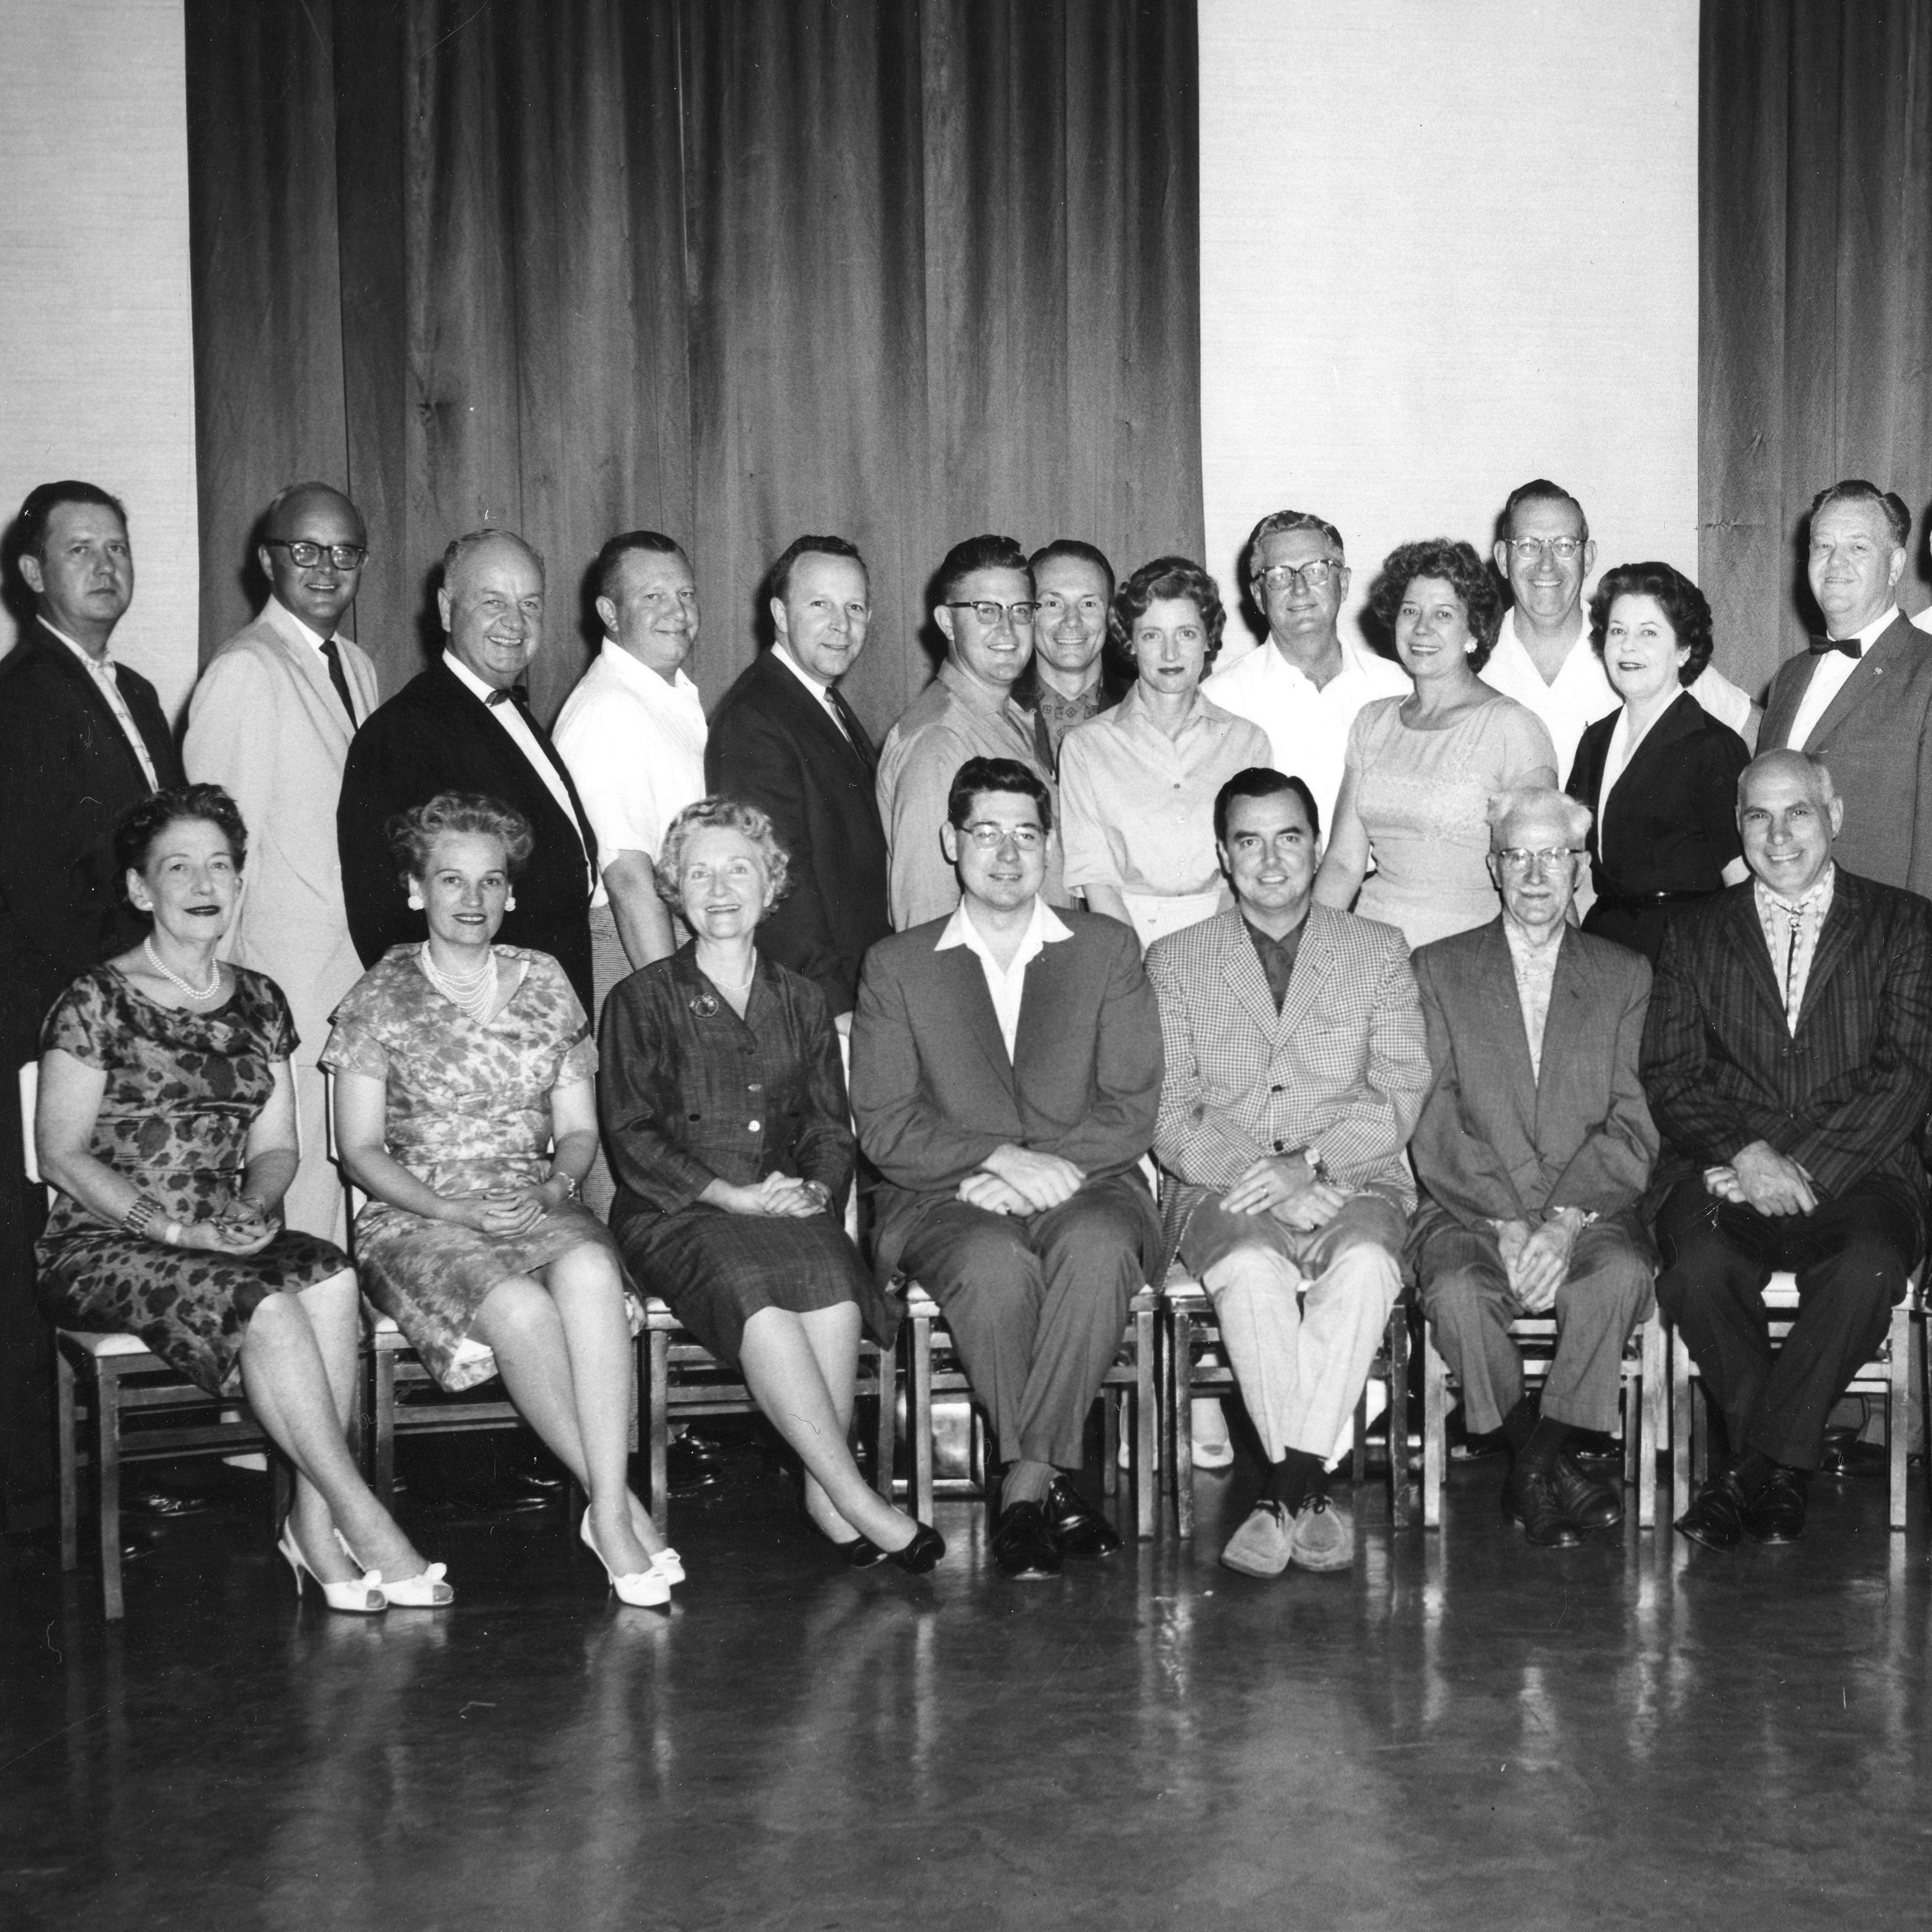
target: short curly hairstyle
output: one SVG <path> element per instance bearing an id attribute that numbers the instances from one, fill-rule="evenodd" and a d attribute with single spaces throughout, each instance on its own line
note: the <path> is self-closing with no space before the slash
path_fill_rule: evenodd
<path id="1" fill-rule="evenodd" d="M 766 915 L 790 888 L 789 856 L 775 836 L 769 817 L 760 809 L 725 796 L 714 795 L 699 800 L 678 812 L 666 828 L 655 869 L 654 884 L 659 897 L 675 910 L 682 906 L 681 880 L 686 846 L 694 833 L 710 828 L 740 832 L 757 848 L 765 866 L 771 896 Z"/>
<path id="2" fill-rule="evenodd" d="M 1695 682 L 1709 663 L 1713 651 L 1713 616 L 1708 602 L 1697 585 L 1668 562 L 1654 560 L 1619 565 L 1604 574 L 1590 602 L 1588 613 L 1591 644 L 1600 658 L 1604 652 L 1609 615 L 1617 597 L 1645 595 L 1656 601 L 1673 629 L 1678 644 L 1688 647 L 1689 655 L 1677 672 L 1680 685 L 1687 687 Z"/>
<path id="3" fill-rule="evenodd" d="M 245 865 L 248 838 L 244 821 L 231 796 L 221 786 L 201 782 L 152 793 L 127 809 L 116 824 L 112 843 L 118 890 L 123 904 L 130 904 L 126 884 L 128 873 L 142 874 L 155 842 L 170 825 L 185 820 L 212 824 L 226 838 L 238 874 Z"/>
<path id="4" fill-rule="evenodd" d="M 1157 558 L 1137 568 L 1116 590 L 1108 614 L 1109 634 L 1116 649 L 1132 663 L 1132 629 L 1154 602 L 1165 599 L 1186 599 L 1194 602 L 1208 634 L 1208 646 L 1203 666 L 1204 676 L 1219 653 L 1226 623 L 1226 613 L 1216 581 L 1202 567 L 1185 556 L 1171 555 Z"/>
<path id="5" fill-rule="evenodd" d="M 1436 579 L 1448 584 L 1461 604 L 1477 646 L 1468 658 L 1471 670 L 1480 671 L 1495 647 L 1504 610 L 1502 590 L 1492 572 L 1469 543 L 1444 537 L 1405 544 L 1389 554 L 1370 594 L 1372 612 L 1394 637 L 1398 614 L 1412 583 L 1419 579 Z"/>
<path id="6" fill-rule="evenodd" d="M 385 836 L 404 883 L 419 882 L 426 876 L 436 841 L 443 836 L 476 836 L 496 838 L 504 845 L 507 869 L 512 878 L 520 875 L 535 848 L 535 836 L 529 822 L 522 814 L 488 795 L 445 791 L 415 808 L 391 817 L 384 827 Z"/>

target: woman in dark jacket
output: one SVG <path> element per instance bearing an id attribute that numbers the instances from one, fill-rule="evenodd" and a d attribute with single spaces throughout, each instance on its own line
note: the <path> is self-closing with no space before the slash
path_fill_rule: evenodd
<path id="1" fill-rule="evenodd" d="M 668 827 L 656 875 L 658 892 L 682 914 L 694 938 L 676 953 L 640 970 L 610 993 L 600 1024 L 602 1126 L 619 1186 L 610 1221 L 632 1272 L 715 1356 L 740 1370 L 755 1401 L 803 1460 L 811 1517 L 856 1568 L 888 1559 L 910 1570 L 928 1570 L 944 1551 L 937 1533 L 894 1510 L 865 1483 L 848 1446 L 862 1310 L 875 1306 L 877 1291 L 841 1222 L 854 1163 L 854 1144 L 836 1033 L 822 994 L 812 982 L 756 952 L 754 928 L 785 888 L 787 861 L 762 812 L 715 796 L 686 808 Z"/>
<path id="2" fill-rule="evenodd" d="M 1625 565 L 1605 573 L 1590 606 L 1592 641 L 1623 705 L 1586 729 L 1565 789 L 1595 815 L 1588 842 L 1596 900 L 1583 922 L 1585 930 L 1622 944 L 1656 962 L 1671 913 L 1746 876 L 1736 819 L 1737 780 L 1750 754 L 1738 734 L 1705 712 L 1688 689 L 1707 666 L 1712 650 L 1711 610 L 1699 587 L 1668 564 L 1653 562 Z"/>

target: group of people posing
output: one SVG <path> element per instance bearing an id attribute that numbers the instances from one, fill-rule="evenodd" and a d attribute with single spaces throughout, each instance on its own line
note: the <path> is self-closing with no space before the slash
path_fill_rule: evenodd
<path id="1" fill-rule="evenodd" d="M 688 556 L 656 532 L 614 538 L 595 566 L 602 649 L 547 733 L 521 683 L 544 632 L 544 561 L 506 531 L 459 537 L 445 556 L 441 658 L 383 704 L 367 655 L 339 632 L 368 551 L 353 504 L 320 484 L 283 491 L 260 526 L 268 606 L 207 665 L 178 752 L 150 688 L 108 653 L 134 586 L 125 514 L 92 484 L 44 484 L 22 509 L 23 570 L 38 617 L 0 667 L 1 944 L 16 1058 L 40 1051 L 39 1154 L 58 1199 L 40 1248 L 40 1306 L 60 1327 L 128 1330 L 212 1394 L 239 1389 L 299 1474 L 283 1552 L 342 1610 L 448 1601 L 452 1591 L 364 1486 L 344 1442 L 362 1296 L 393 1318 L 446 1389 L 496 1376 L 590 1499 L 580 1533 L 627 1602 L 663 1603 L 683 1570 L 626 1477 L 634 1332 L 648 1294 L 734 1367 L 803 1463 L 810 1516 L 850 1564 L 929 1569 L 944 1544 L 868 1486 L 848 1447 L 861 1330 L 889 1341 L 908 1280 L 938 1301 L 999 1451 L 993 1556 L 1016 1577 L 1118 1547 L 1113 1526 L 1076 1486 L 1085 1424 L 1137 1291 L 1177 1265 L 1204 1286 L 1265 1463 L 1261 1494 L 1222 1559 L 1257 1576 L 1352 1562 L 1353 1522 L 1327 1486 L 1382 1330 L 1407 1279 L 1462 1390 L 1468 1426 L 1508 1443 L 1503 1510 L 1539 1546 L 1572 1546 L 1624 1510 L 1570 1453 L 1574 1432 L 1615 1426 L 1622 1348 L 1654 1294 L 1696 1358 L 1728 1447 L 1678 1527 L 1713 1548 L 1797 1536 L 1830 1408 L 1876 1345 L 1925 1248 L 1932 1044 L 1932 796 L 1919 746 L 1932 711 L 1932 650 L 1897 609 L 1909 518 L 1895 496 L 1847 481 L 1814 505 L 1809 578 L 1828 634 L 1773 681 L 1763 714 L 1713 670 L 1708 604 L 1667 563 L 1596 566 L 1581 505 L 1541 480 L 1510 495 L 1490 560 L 1446 538 L 1402 545 L 1384 562 L 1370 598 L 1393 659 L 1342 635 L 1349 572 L 1340 532 L 1302 512 L 1264 518 L 1244 556 L 1267 642 L 1215 672 L 1226 614 L 1216 581 L 1190 559 L 1159 557 L 1121 581 L 1090 544 L 969 538 L 934 578 L 940 671 L 877 748 L 841 691 L 872 616 L 864 559 L 842 538 L 802 536 L 767 574 L 772 642 L 706 718 L 686 668 L 700 622 Z M 1526 1394 L 1510 1320 L 1556 1315 L 1555 1364 Z M 1779 1268 L 1796 1272 L 1801 1312 L 1774 1354 L 1760 1292 Z M 866 1257 L 845 1210 L 861 1156 Z M 345 1252 L 344 1181 L 365 1196 Z"/>

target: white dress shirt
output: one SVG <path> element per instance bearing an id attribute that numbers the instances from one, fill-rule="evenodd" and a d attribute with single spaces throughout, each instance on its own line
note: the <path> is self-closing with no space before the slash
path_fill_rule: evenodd
<path id="1" fill-rule="evenodd" d="M 698 686 L 680 668 L 668 681 L 607 636 L 598 656 L 567 698 L 553 735 L 557 750 L 568 766 L 598 841 L 601 862 L 606 868 L 626 850 L 643 852 L 656 866 L 666 828 L 678 812 L 706 794 L 704 759 L 708 730 Z M 608 891 L 600 878 L 592 898 L 592 908 L 608 904 Z"/>
<path id="2" fill-rule="evenodd" d="M 1909 620 L 1913 626 L 1928 633 L 1932 633 L 1932 606 L 1929 606 L 1914 616 Z"/>
<path id="3" fill-rule="evenodd" d="M 1812 674 L 1794 716 L 1785 746 L 1801 750 L 1832 702 L 1856 670 L 1862 656 L 1900 614 L 1894 602 L 1881 616 L 1855 634 L 1860 646 L 1857 657 L 1835 650 L 1820 653 L 1814 661 Z"/>
<path id="4" fill-rule="evenodd" d="M 96 684 L 112 711 L 147 778 L 151 790 L 160 790 L 158 778 L 152 757 L 115 676 L 114 662 L 104 649 L 98 659 L 43 616 L 40 620 L 48 631 L 74 652 Z"/>
<path id="5" fill-rule="evenodd" d="M 772 647 L 772 656 L 793 675 L 830 718 L 849 744 L 851 735 L 832 700 L 829 687 L 807 672 L 790 652 L 786 642 L 780 638 Z"/>
<path id="6" fill-rule="evenodd" d="M 1002 969 L 963 901 L 952 914 L 934 947 L 935 952 L 964 946 L 979 958 L 1010 1062 L 1014 1058 L 1026 968 L 1047 945 L 1072 938 L 1072 932 L 1041 898 L 1036 896 L 1031 919 L 1009 965 Z"/>
<path id="7" fill-rule="evenodd" d="M 1761 880 L 1754 880 L 1756 904 L 1774 971 L 1783 989 L 1788 1027 L 1795 1035 L 1817 941 L 1834 895 L 1835 866 L 1828 863 L 1822 875 L 1803 899 L 1790 904 L 1771 891 Z"/>
<path id="8" fill-rule="evenodd" d="M 1286 659 L 1271 638 L 1246 657 L 1207 680 L 1200 689 L 1210 703 L 1258 725 L 1270 740 L 1274 769 L 1301 777 L 1309 786 L 1321 814 L 1322 838 L 1328 836 L 1342 781 L 1350 729 L 1362 706 L 1376 698 L 1408 695 L 1412 682 L 1400 666 L 1345 637 L 1340 640 L 1343 668 L 1321 688 Z"/>
<path id="9" fill-rule="evenodd" d="M 1558 756 L 1557 784 L 1563 787 L 1568 779 L 1581 736 L 1587 727 L 1617 709 L 1622 702 L 1591 643 L 1586 623 L 1553 680 L 1546 682 L 1516 632 L 1514 609 L 1504 615 L 1496 647 L 1479 674 L 1484 681 L 1534 712 L 1550 733 Z M 1688 688 L 1706 712 L 1743 736 L 1753 706 L 1749 695 L 1708 664 Z"/>
<path id="10" fill-rule="evenodd" d="M 524 758 L 544 782 L 575 834 L 578 817 L 567 786 L 517 706 L 508 700 L 492 705 L 490 701 L 496 688 L 481 680 L 447 647 L 442 653 L 442 662 L 489 710 L 490 715 L 514 741 Z M 587 884 L 593 893 L 601 890 L 601 885 L 584 854 Z M 580 835 L 580 852 L 584 851 Z"/>

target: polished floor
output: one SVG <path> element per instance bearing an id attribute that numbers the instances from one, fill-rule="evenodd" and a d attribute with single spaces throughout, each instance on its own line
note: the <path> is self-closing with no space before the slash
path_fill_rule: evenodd
<path id="1" fill-rule="evenodd" d="M 976 1508 L 940 1505 L 952 1552 L 929 1579 L 843 1571 L 797 1518 L 788 1478 L 747 1446 L 716 1496 L 680 1507 L 672 1527 L 692 1574 L 670 1613 L 616 1608 L 556 1511 L 442 1527 L 423 1541 L 450 1564 L 460 1605 L 363 1622 L 296 1604 L 244 1478 L 224 1477 L 226 1507 L 163 1533 L 157 1554 L 129 1570 L 125 1628 L 104 1628 L 91 1572 L 64 1579 L 46 1551 L 14 1544 L 0 1555 L 0 1925 L 15 1928 L 381 1928 L 383 1932 L 568 1928 L 1489 1928 L 1922 1926 L 1932 1918 L 1932 1752 L 1928 1744 L 1928 1526 L 1918 1493 L 1909 1534 L 1887 1533 L 1882 1479 L 1821 1484 L 1804 1544 L 1718 1556 L 1635 1528 L 1572 1554 L 1534 1553 L 1496 1520 L 1494 1464 L 1455 1469 L 1442 1534 L 1390 1531 L 1381 1496 L 1365 1492 L 1353 1574 L 1250 1582 L 1213 1560 L 1252 1481 L 1244 1470 L 1201 1479 L 1202 1529 L 1023 1586 L 990 1571 Z"/>

